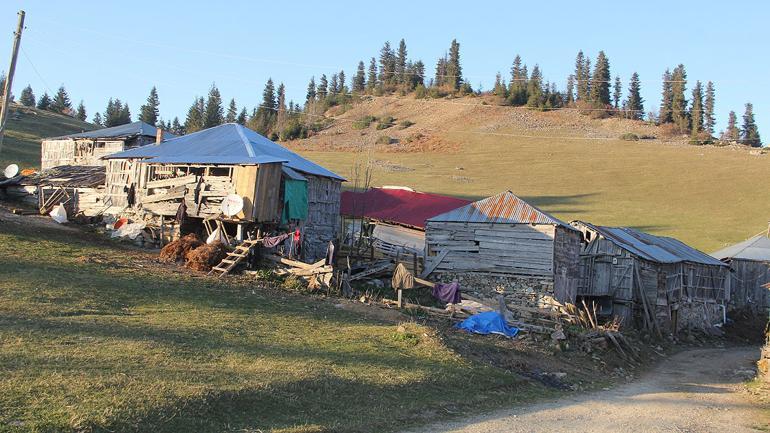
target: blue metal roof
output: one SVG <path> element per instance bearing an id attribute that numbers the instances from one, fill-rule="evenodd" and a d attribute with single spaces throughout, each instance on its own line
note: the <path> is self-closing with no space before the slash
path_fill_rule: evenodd
<path id="1" fill-rule="evenodd" d="M 288 167 L 303 173 L 328 177 L 344 181 L 342 177 L 306 159 L 253 131 L 239 124 L 229 123 L 186 135 L 165 140 L 160 144 L 147 145 L 106 156 L 104 159 L 143 159 L 152 163 L 247 164 L 256 164 L 274 162 L 282 162 Z"/>
<path id="2" fill-rule="evenodd" d="M 120 138 L 138 136 L 156 137 L 157 128 L 151 125 L 141 121 L 137 121 L 131 123 L 90 131 L 70 134 L 52 138 L 56 139 L 79 138 L 90 138 L 94 139 L 103 138 Z M 164 137 L 176 137 L 175 135 L 164 131 Z"/>
<path id="3" fill-rule="evenodd" d="M 723 262 L 698 250 L 693 248 L 678 240 L 670 237 L 656 236 L 626 227 L 615 227 L 597 226 L 577 220 L 576 224 L 583 225 L 597 232 L 618 246 L 641 258 L 658 263 L 670 263 L 691 262 L 709 265 L 726 266 Z"/>
<path id="4" fill-rule="evenodd" d="M 496 195 L 480 200 L 428 219 L 429 222 L 454 222 L 487 223 L 534 224 L 552 224 L 574 229 L 573 227 L 530 204 L 515 195 L 509 190 Z"/>

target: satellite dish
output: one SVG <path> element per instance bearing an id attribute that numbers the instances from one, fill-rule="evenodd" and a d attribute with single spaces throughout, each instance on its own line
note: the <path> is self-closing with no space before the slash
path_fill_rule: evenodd
<path id="1" fill-rule="evenodd" d="M 10 164 L 5 168 L 4 172 L 4 176 L 9 179 L 17 175 L 19 171 L 19 168 L 17 164 Z"/>
<path id="2" fill-rule="evenodd" d="M 221 206 L 221 210 L 224 215 L 231 217 L 235 215 L 240 212 L 243 208 L 244 203 L 243 198 L 236 194 L 228 194 L 222 201 Z"/>

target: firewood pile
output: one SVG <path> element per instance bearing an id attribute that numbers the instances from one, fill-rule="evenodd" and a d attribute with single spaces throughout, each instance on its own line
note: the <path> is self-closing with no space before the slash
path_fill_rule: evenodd
<path id="1" fill-rule="evenodd" d="M 332 287 L 333 269 L 332 265 L 327 265 L 325 259 L 320 260 L 312 264 L 309 264 L 273 254 L 263 255 L 263 258 L 273 262 L 273 270 L 277 275 L 288 276 L 290 275 L 298 278 L 308 284 L 308 289 L 314 290 L 317 289 L 328 289 Z"/>

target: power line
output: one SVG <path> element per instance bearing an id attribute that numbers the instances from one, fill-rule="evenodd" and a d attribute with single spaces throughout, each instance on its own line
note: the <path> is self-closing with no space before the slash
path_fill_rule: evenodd
<path id="1" fill-rule="evenodd" d="M 38 77 L 43 83 L 46 88 L 51 94 L 55 93 L 51 88 L 46 81 L 39 72 L 35 66 L 31 59 L 26 52 L 23 47 L 21 47 L 21 51 L 23 55 L 28 62 L 35 73 Z"/>

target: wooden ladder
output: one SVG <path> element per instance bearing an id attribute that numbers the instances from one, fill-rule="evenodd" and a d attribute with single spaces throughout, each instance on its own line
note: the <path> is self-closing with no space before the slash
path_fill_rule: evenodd
<path id="1" fill-rule="evenodd" d="M 234 251 L 228 253 L 226 257 L 216 266 L 212 268 L 207 275 L 211 275 L 217 272 L 221 273 L 217 276 L 220 277 L 232 271 L 243 259 L 247 257 L 250 250 L 262 242 L 262 239 L 257 239 L 253 240 L 244 240 L 241 244 L 236 247 Z"/>

